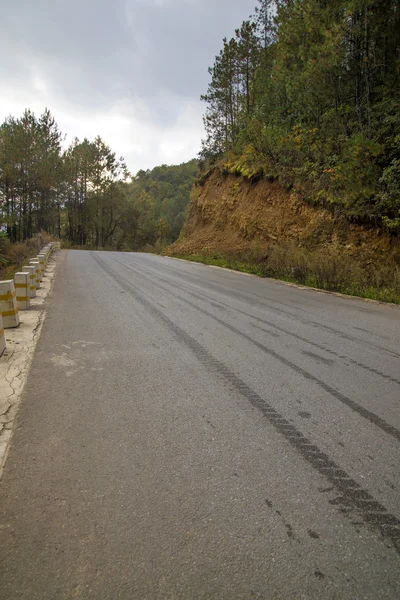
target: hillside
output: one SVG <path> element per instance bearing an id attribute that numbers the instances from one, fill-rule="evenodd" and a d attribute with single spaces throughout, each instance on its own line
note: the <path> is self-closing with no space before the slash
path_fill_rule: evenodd
<path id="1" fill-rule="evenodd" d="M 127 196 L 131 208 L 131 212 L 137 217 L 126 225 L 126 240 L 130 248 L 134 250 L 140 250 L 157 244 L 156 250 L 166 244 L 175 241 L 179 235 L 184 222 L 185 212 L 189 202 L 190 192 L 198 173 L 198 161 L 194 159 L 188 162 L 177 165 L 162 165 L 147 171 L 139 171 L 133 181 L 128 186 Z"/>
<path id="2" fill-rule="evenodd" d="M 400 237 L 390 236 L 382 230 L 359 225 L 320 206 L 307 203 L 296 192 L 286 191 L 278 181 L 270 182 L 264 178 L 253 184 L 247 178 L 223 173 L 218 169 L 213 169 L 207 176 L 197 181 L 192 191 L 188 215 L 179 239 L 167 249 L 167 254 L 174 256 L 183 256 L 234 267 L 322 288 L 363 295 L 390 301 L 398 301 L 400 297 Z"/>
<path id="3" fill-rule="evenodd" d="M 328 3 L 315 0 L 259 0 L 255 13 L 237 29 L 231 39 L 224 38 L 222 47 L 209 71 L 210 79 L 207 91 L 201 98 L 206 104 L 204 123 L 207 135 L 203 142 L 201 156 L 210 167 L 224 160 L 228 171 L 248 176 L 255 173 L 301 190 L 304 197 L 319 205 L 336 207 L 353 222 L 378 225 L 399 235 L 400 224 L 400 13 L 398 0 L 382 0 L 372 3 L 365 0 L 337 0 Z"/>

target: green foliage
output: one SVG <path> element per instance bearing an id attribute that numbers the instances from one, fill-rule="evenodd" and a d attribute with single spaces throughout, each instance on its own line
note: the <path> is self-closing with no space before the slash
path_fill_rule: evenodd
<path id="1" fill-rule="evenodd" d="M 126 205 L 125 198 L 125 182 L 129 175 L 125 164 L 122 158 L 118 159 L 101 138 L 97 137 L 93 142 L 75 140 L 65 153 L 63 157 L 64 176 L 63 187 L 63 227 L 65 238 L 73 245 L 95 247 L 116 246 L 118 238 L 118 230 L 125 216 Z"/>
<path id="2" fill-rule="evenodd" d="M 240 28 L 236 30 L 235 35 L 229 42 L 224 38 L 224 48 L 217 57 L 214 66 L 208 70 L 212 78 L 207 94 L 201 97 L 208 105 L 204 118 L 204 123 L 208 139 L 203 143 L 203 153 L 205 157 L 222 152 L 233 145 L 237 137 L 245 125 L 246 121 L 254 112 L 256 95 L 256 76 L 259 65 L 260 51 L 258 38 L 256 34 L 256 24 L 246 20 Z"/>
<path id="3" fill-rule="evenodd" d="M 50 112 L 46 109 L 38 119 L 27 109 L 21 118 L 8 117 L 0 127 L 0 223 L 6 225 L 8 236 L 12 242 L 21 241 L 29 238 L 43 229 L 53 232 L 57 230 L 57 209 L 58 187 L 61 180 L 61 145 L 62 137 Z"/>
<path id="4" fill-rule="evenodd" d="M 207 94 L 201 98 L 208 104 L 204 119 L 207 133 L 202 152 L 203 158 L 210 163 L 218 157 L 225 170 L 251 178 L 256 174 L 279 179 L 285 185 L 293 185 L 308 199 L 331 206 L 353 220 L 382 224 L 395 233 L 399 231 L 400 215 L 400 0 L 333 0 L 327 3 L 316 0 L 260 0 L 255 15 L 239 29 L 230 41 L 224 40 L 222 49 L 210 71 L 211 80 Z"/>
<path id="5" fill-rule="evenodd" d="M 93 141 L 75 139 L 66 151 L 61 148 L 62 136 L 51 113 L 47 110 L 38 118 L 27 109 L 21 118 L 8 117 L 0 127 L 0 227 L 5 227 L 7 239 L 14 243 L 30 239 L 43 230 L 64 239 L 68 247 L 139 249 L 156 244 L 163 246 L 177 238 L 182 227 L 191 189 L 198 170 L 198 161 L 170 167 L 165 165 L 146 172 L 140 171 L 132 183 L 128 183 L 129 174 L 123 158 L 118 158 L 99 136 Z M 0 247 L 4 240 L 0 239 Z"/>
<path id="6" fill-rule="evenodd" d="M 397 150 L 397 154 L 383 170 L 379 182 L 381 186 L 378 196 L 378 210 L 384 215 L 383 219 L 384 223 L 389 230 L 396 232 L 400 232 L 400 205 L 399 201 L 400 179 L 400 134 L 395 139 L 394 146 Z"/>
<path id="7" fill-rule="evenodd" d="M 372 264 L 368 271 L 361 268 L 359 264 L 344 256 L 338 256 L 334 253 L 328 254 L 324 251 L 310 251 L 292 244 L 288 244 L 284 246 L 271 246 L 266 257 L 264 251 L 257 256 L 255 252 L 235 255 L 228 255 L 209 251 L 205 249 L 201 254 L 173 254 L 178 258 L 231 269 L 263 277 L 269 277 L 310 287 L 387 302 L 400 304 L 400 269 L 392 264 L 385 269 L 381 267 L 375 268 Z"/>
<path id="8" fill-rule="evenodd" d="M 158 241 L 157 248 L 162 247 L 178 238 L 184 222 L 186 211 L 190 197 L 190 192 L 198 172 L 198 160 L 194 160 L 175 166 L 162 165 L 147 171 L 140 171 L 127 187 L 126 194 L 131 215 L 135 214 L 134 224 L 131 226 L 127 241 L 129 247 L 135 250 L 153 247 Z"/>
<path id="9" fill-rule="evenodd" d="M 251 180 L 263 173 L 263 168 L 262 157 L 259 156 L 252 145 L 247 145 L 243 150 L 243 152 L 240 156 L 227 154 L 226 159 L 223 163 L 223 169 L 231 174 L 238 175 Z"/>
<path id="10" fill-rule="evenodd" d="M 51 236 L 47 236 L 39 235 L 27 240 L 23 242 L 16 242 L 12 243 L 4 232 L 0 232 L 0 279 L 10 279 L 14 277 L 15 272 L 19 271 L 28 260 L 42 248 L 45 241 L 50 241 Z"/>

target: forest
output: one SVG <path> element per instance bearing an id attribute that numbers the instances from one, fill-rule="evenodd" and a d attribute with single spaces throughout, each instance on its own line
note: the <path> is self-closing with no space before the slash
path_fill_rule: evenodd
<path id="1" fill-rule="evenodd" d="M 323 205 L 355 222 L 383 228 L 396 236 L 400 231 L 400 2 L 395 0 L 260 0 L 253 16 L 239 27 L 232 38 L 223 40 L 223 46 L 210 71 L 210 84 L 202 98 L 206 104 L 204 119 L 206 134 L 201 153 L 204 167 L 217 164 L 225 171 L 240 174 L 254 181 L 261 176 L 280 181 L 288 189 L 294 189 L 307 201 Z"/>
<path id="2" fill-rule="evenodd" d="M 139 250 L 166 245 L 177 238 L 182 226 L 191 188 L 198 171 L 198 161 L 194 160 L 178 166 L 163 165 L 147 171 L 141 170 L 135 177 L 130 174 L 123 158 L 119 158 L 99 136 L 93 141 L 76 139 L 66 148 L 65 139 L 50 111 L 46 109 L 38 119 L 29 109 L 19 118 L 7 117 L 0 127 L 0 237 L 8 243 L 24 242 L 43 232 L 62 238 L 66 247 L 108 248 L 122 250 Z"/>

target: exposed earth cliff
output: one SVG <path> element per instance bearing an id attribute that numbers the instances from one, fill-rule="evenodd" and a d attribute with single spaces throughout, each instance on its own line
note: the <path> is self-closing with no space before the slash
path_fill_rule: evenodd
<path id="1" fill-rule="evenodd" d="M 172 256 L 186 256 L 239 268 L 319 287 L 395 301 L 400 297 L 400 239 L 389 235 L 380 230 L 349 222 L 343 215 L 336 215 L 324 208 L 307 203 L 295 192 L 285 190 L 277 181 L 271 182 L 265 179 L 253 182 L 245 178 L 222 173 L 219 169 L 215 169 L 198 181 L 193 188 L 186 222 L 178 241 L 168 248 L 166 253 Z"/>

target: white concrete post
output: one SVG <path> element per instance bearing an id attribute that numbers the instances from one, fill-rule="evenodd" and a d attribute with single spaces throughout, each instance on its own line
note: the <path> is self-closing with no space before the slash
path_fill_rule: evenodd
<path id="1" fill-rule="evenodd" d="M 2 355 L 5 350 L 6 346 L 5 334 L 4 329 L 2 317 L 0 312 L 0 356 Z"/>
<path id="2" fill-rule="evenodd" d="M 40 281 L 43 278 L 45 269 L 45 258 L 43 254 L 39 254 L 37 257 L 38 261 L 39 261 L 40 271 Z"/>
<path id="3" fill-rule="evenodd" d="M 30 298 L 36 297 L 36 267 L 33 265 L 29 265 L 27 266 L 23 266 L 22 268 L 22 272 L 30 274 L 29 275 L 29 294 Z"/>
<path id="4" fill-rule="evenodd" d="M 23 272 L 19 272 L 14 275 L 14 283 L 16 291 L 16 298 L 19 311 L 20 310 L 28 310 L 30 307 L 30 297 L 29 293 L 30 281 L 30 274 Z"/>
<path id="5" fill-rule="evenodd" d="M 15 288 L 13 280 L 7 280 L 5 281 L 0 281 L 0 311 L 2 316 L 4 328 L 8 328 L 17 327 L 19 324 L 19 316 Z"/>
<path id="6" fill-rule="evenodd" d="M 31 259 L 29 262 L 29 264 L 35 267 L 36 280 L 36 288 L 37 290 L 40 286 L 40 265 L 38 260 L 36 259 Z"/>

